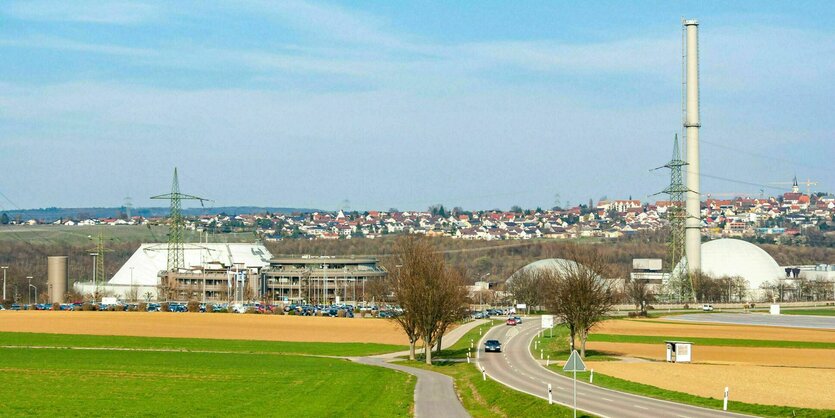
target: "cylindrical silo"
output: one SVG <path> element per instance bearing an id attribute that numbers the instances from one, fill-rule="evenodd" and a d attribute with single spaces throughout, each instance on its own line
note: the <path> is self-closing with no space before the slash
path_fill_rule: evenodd
<path id="1" fill-rule="evenodd" d="M 63 303 L 67 292 L 68 278 L 68 256 L 48 256 L 48 287 L 49 303 Z"/>

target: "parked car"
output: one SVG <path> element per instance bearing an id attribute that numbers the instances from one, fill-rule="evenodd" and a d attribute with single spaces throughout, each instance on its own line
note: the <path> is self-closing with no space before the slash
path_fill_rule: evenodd
<path id="1" fill-rule="evenodd" d="M 485 343 L 485 352 L 501 352 L 501 344 L 499 340 L 487 340 Z"/>
<path id="2" fill-rule="evenodd" d="M 713 311 L 714 309 L 712 305 L 710 304 L 704 304 L 702 308 L 703 311 Z"/>
<path id="3" fill-rule="evenodd" d="M 506 322 L 506 324 L 510 326 L 514 326 L 518 324 L 514 318 L 508 318 Z"/>

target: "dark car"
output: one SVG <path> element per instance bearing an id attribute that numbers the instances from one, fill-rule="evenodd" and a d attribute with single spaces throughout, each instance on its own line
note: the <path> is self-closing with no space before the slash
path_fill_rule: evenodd
<path id="1" fill-rule="evenodd" d="M 501 352 L 501 344 L 499 340 L 487 340 L 485 343 L 485 351 L 488 352 Z"/>

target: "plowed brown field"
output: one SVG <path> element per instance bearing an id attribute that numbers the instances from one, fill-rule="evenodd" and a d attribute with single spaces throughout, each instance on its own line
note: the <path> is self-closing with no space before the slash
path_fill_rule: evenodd
<path id="1" fill-rule="evenodd" d="M 627 380 L 639 382 L 666 389 L 721 399 L 725 386 L 729 387 L 730 400 L 752 403 L 824 409 L 835 409 L 835 396 L 831 396 L 831 388 L 835 387 L 835 369 L 813 369 L 740 365 L 734 366 L 719 365 L 658 363 L 589 362 L 589 366 L 597 372 Z"/>
<path id="2" fill-rule="evenodd" d="M 776 327 L 711 324 L 686 323 L 670 321 L 645 320 L 609 320 L 594 329 L 592 333 L 603 334 L 643 335 L 686 337 L 747 339 L 822 342 L 835 342 L 835 331 Z"/>
<path id="3" fill-rule="evenodd" d="M 779 366 L 791 366 L 835 369 L 835 350 L 787 348 L 739 347 L 704 346 L 696 344 L 692 349 L 693 361 L 697 363 L 716 363 Z M 666 357 L 666 348 L 664 344 L 617 343 L 604 342 L 587 342 L 587 348 L 603 351 L 622 356 L 637 357 L 664 361 Z"/>
<path id="4" fill-rule="evenodd" d="M 0 311 L 0 331 L 72 334 L 138 336 L 284 341 L 337 342 L 360 342 L 408 345 L 406 336 L 394 323 L 383 319 L 352 318 L 305 317 L 273 315 L 122 312 L 16 311 Z"/>

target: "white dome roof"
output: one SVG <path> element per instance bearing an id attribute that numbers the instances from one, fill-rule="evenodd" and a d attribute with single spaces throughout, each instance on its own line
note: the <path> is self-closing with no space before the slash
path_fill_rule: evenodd
<path id="1" fill-rule="evenodd" d="M 769 254 L 759 247 L 749 242 L 737 239 L 718 239 L 701 244 L 701 270 L 714 277 L 732 276 L 741 276 L 748 281 L 750 289 L 759 289 L 762 283 L 782 277 L 784 272 Z"/>
<path id="2" fill-rule="evenodd" d="M 548 259 L 544 259 L 533 262 L 519 269 L 508 278 L 508 282 L 512 280 L 519 273 L 530 269 L 537 270 L 555 269 L 561 272 L 567 268 L 576 267 L 576 262 L 558 258 L 552 258 Z"/>

